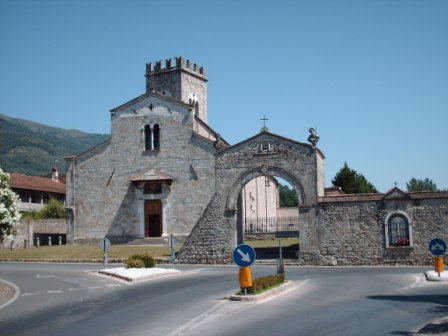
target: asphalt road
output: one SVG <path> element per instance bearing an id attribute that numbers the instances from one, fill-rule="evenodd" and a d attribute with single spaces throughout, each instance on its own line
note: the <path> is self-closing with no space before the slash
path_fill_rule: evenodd
<path id="1" fill-rule="evenodd" d="M 293 288 L 285 293 L 259 302 L 235 302 L 225 299 L 238 289 L 238 268 L 234 266 L 178 266 L 182 274 L 132 284 L 98 275 L 94 272 L 102 268 L 98 265 L 38 264 L 0 263 L 0 278 L 14 284 L 20 288 L 20 294 L 15 301 L 0 310 L 0 335 L 118 335 L 122 336 L 151 335 L 187 336 L 250 335 L 410 335 L 432 320 L 448 315 L 447 283 L 425 282 L 423 272 L 428 268 L 400 267 L 286 267 L 286 278 L 294 282 Z M 253 277 L 275 273 L 275 266 L 252 266 Z"/>

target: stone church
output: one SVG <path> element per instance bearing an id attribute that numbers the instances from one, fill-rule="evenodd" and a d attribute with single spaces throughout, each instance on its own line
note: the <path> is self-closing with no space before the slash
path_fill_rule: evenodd
<path id="1" fill-rule="evenodd" d="M 165 237 L 171 233 L 184 244 L 178 255 L 179 261 L 189 263 L 230 263 L 233 248 L 244 240 L 246 218 L 253 212 L 265 212 L 266 218 L 276 216 L 276 206 L 268 206 L 268 199 L 276 199 L 276 177 L 285 180 L 295 189 L 299 200 L 297 222 L 288 224 L 300 233 L 299 261 L 304 264 L 327 265 L 427 264 L 432 260 L 426 246 L 432 238 L 448 238 L 448 192 L 406 193 L 395 187 L 385 194 L 347 195 L 331 191 L 324 186 L 324 154 L 317 148 L 318 136 L 311 128 L 307 144 L 271 133 L 264 126 L 259 133 L 235 145 L 231 145 L 208 125 L 207 94 L 207 74 L 204 68 L 182 57 L 146 64 L 146 92 L 139 96 L 111 110 L 111 136 L 109 140 L 79 155 L 66 158 L 67 172 L 66 212 L 67 239 L 72 242 L 95 242 L 106 236 L 113 242 L 127 242 L 148 237 Z M 265 204 L 258 208 L 251 207 L 254 188 L 264 191 Z M 268 230 L 280 230 L 271 225 Z"/>

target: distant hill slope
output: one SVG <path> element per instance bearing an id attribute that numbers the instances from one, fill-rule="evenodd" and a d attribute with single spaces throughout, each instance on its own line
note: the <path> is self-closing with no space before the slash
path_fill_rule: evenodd
<path id="1" fill-rule="evenodd" d="M 91 134 L 72 129 L 64 129 L 52 127 L 26 120 L 13 118 L 0 113 L 0 166 L 4 171 L 22 173 L 29 175 L 42 176 L 48 176 L 55 161 L 60 174 L 65 174 L 65 162 L 64 157 L 78 154 L 91 148 L 98 144 L 107 140 L 110 136 L 106 134 Z"/>

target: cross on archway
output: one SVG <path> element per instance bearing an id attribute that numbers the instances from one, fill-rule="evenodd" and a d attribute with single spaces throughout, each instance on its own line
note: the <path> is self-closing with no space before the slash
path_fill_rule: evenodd
<path id="1" fill-rule="evenodd" d="M 263 127 L 266 127 L 266 121 L 270 119 L 266 118 L 265 114 L 263 117 L 264 118 L 259 119 L 263 121 Z"/>

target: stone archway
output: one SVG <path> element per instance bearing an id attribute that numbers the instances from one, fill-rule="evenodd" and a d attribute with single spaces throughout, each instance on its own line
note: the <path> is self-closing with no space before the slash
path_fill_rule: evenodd
<path id="1" fill-rule="evenodd" d="M 299 201 L 299 205 L 306 204 L 306 199 L 303 187 L 301 183 L 295 176 L 291 174 L 287 171 L 282 168 L 274 166 L 270 166 L 262 165 L 262 166 L 250 169 L 242 174 L 233 185 L 228 195 L 226 202 L 226 210 L 230 211 L 236 208 L 236 203 L 238 195 L 246 183 L 255 178 L 262 176 L 278 176 L 290 183 L 293 186 L 297 193 Z"/>
<path id="2" fill-rule="evenodd" d="M 319 254 L 318 244 L 317 215 L 318 196 L 323 195 L 323 166 L 324 156 L 316 147 L 284 138 L 263 130 L 261 133 L 234 146 L 227 148 L 216 154 L 216 160 L 215 193 L 185 243 L 178 255 L 180 262 L 199 263 L 231 263 L 231 254 L 237 243 L 237 223 L 236 219 L 238 195 L 245 184 L 254 178 L 261 176 L 278 176 L 287 181 L 293 186 L 297 193 L 299 201 L 299 224 L 301 253 L 312 254 Z"/>
<path id="3" fill-rule="evenodd" d="M 229 218 L 230 221 L 235 223 L 234 226 L 236 230 L 235 237 L 236 241 L 235 244 L 237 245 L 243 242 L 243 223 L 236 218 L 238 209 L 237 205 L 237 201 L 240 193 L 246 184 L 252 180 L 262 176 L 279 177 L 291 184 L 297 194 L 299 203 L 299 207 L 306 203 L 305 193 L 301 182 L 293 175 L 282 168 L 275 166 L 262 165 L 261 167 L 253 168 L 243 173 L 237 180 L 231 188 L 226 200 L 226 212 L 235 218 Z"/>

